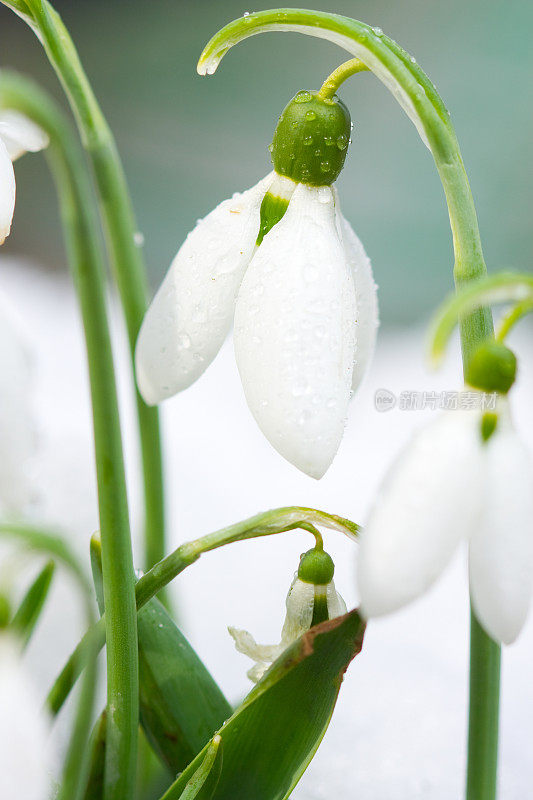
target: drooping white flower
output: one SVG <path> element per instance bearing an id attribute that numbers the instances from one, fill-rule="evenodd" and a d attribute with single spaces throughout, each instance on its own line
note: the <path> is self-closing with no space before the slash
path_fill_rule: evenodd
<path id="1" fill-rule="evenodd" d="M 21 658 L 17 642 L 11 635 L 5 632 L 0 633 L 0 798 L 24 798 L 24 800 L 44 800 L 51 796 L 51 770 L 55 765 L 51 746 L 49 721 L 42 710 L 42 702 L 36 693 Z"/>
<path id="2" fill-rule="evenodd" d="M 475 614 L 485 629 L 497 642 L 510 643 L 516 639 L 524 623 L 529 608 L 533 578 L 533 467 L 528 453 L 512 425 L 507 400 L 503 397 L 498 400 L 496 427 L 486 442 L 481 434 L 482 410 L 449 410 L 417 434 L 390 470 L 360 540 L 358 579 L 362 611 L 367 618 L 392 612 L 419 596 L 430 587 L 446 567 L 461 540 L 469 542 L 470 590 Z"/>
<path id="3" fill-rule="evenodd" d="M 378 322 L 376 294 L 370 263 L 358 238 L 341 214 L 338 201 L 330 186 L 311 187 L 271 173 L 253 188 L 220 204 L 187 237 L 146 315 L 137 343 L 136 362 L 138 387 L 147 403 L 154 404 L 190 386 L 214 359 L 235 319 L 234 341 L 237 362 L 248 405 L 265 436 L 284 457 L 307 474 L 320 479 L 333 460 L 342 437 L 351 392 L 358 386 L 373 350 Z M 290 201 L 283 217 L 256 247 L 261 219 L 261 205 L 266 193 Z"/>
<path id="4" fill-rule="evenodd" d="M 286 615 L 279 644 L 275 645 L 259 645 L 249 632 L 231 627 L 227 628 L 234 640 L 236 649 L 256 662 L 254 666 L 246 673 L 253 682 L 258 682 L 272 663 L 297 639 L 314 625 L 346 613 L 346 606 L 340 594 L 336 591 L 333 579 L 333 563 L 328 554 L 314 549 L 303 555 L 298 572 L 291 585 L 286 600 Z"/>
<path id="5" fill-rule="evenodd" d="M 12 163 L 25 152 L 36 152 L 48 146 L 48 138 L 44 131 L 25 116 L 15 111 L 0 111 L 0 245 L 4 242 L 10 231 L 14 211 L 16 190 L 14 172 Z"/>
<path id="6" fill-rule="evenodd" d="M 308 475 L 320 479 L 332 462 L 341 441 L 351 392 L 359 385 L 374 347 L 378 319 L 376 290 L 369 261 L 358 238 L 340 212 L 339 201 L 333 184 L 343 167 L 350 138 L 350 114 L 338 97 L 300 90 L 280 115 L 270 149 L 275 170 L 251 189 L 224 202 L 196 226 L 179 251 L 143 322 L 137 343 L 136 364 L 138 386 L 146 402 L 153 405 L 189 386 L 212 362 L 235 320 L 235 355 L 247 402 L 261 430 L 281 455 Z"/>

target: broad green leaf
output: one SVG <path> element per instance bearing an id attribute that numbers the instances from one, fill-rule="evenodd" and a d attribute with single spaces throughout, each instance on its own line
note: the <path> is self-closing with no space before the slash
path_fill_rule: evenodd
<path id="1" fill-rule="evenodd" d="M 38 621 L 48 595 L 55 569 L 55 562 L 50 560 L 36 577 L 23 598 L 12 620 L 12 626 L 25 645 L 29 642 L 31 636 Z"/>
<path id="2" fill-rule="evenodd" d="M 174 774 L 182 771 L 212 737 L 215 732 L 232 713 L 232 709 L 206 667 L 158 600 L 153 598 L 138 614 L 140 705 L 140 720 L 150 743 Z"/>
<path id="3" fill-rule="evenodd" d="M 365 625 L 355 610 L 347 614 L 316 626 L 298 640 L 276 661 L 219 732 L 224 754 L 220 778 L 211 800 L 286 800 L 314 755 L 330 721 L 345 671 L 353 658 L 361 651 Z M 206 747 L 178 778 L 161 800 L 179 800 L 187 784 L 206 756 Z"/>

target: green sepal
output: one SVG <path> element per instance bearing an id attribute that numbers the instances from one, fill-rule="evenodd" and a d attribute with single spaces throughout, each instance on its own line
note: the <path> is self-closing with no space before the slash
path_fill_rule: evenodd
<path id="1" fill-rule="evenodd" d="M 4 594 L 0 592 L 0 630 L 7 628 L 9 624 L 11 617 L 11 605 L 8 597 Z"/>
<path id="2" fill-rule="evenodd" d="M 232 708 L 207 669 L 160 602 L 154 597 L 138 614 L 140 705 L 140 721 L 151 745 L 173 774 L 181 772 L 212 737 L 215 732 L 232 713 Z"/>
<path id="3" fill-rule="evenodd" d="M 498 421 L 498 415 L 493 412 L 485 412 L 482 417 L 481 422 L 481 436 L 483 441 L 486 442 L 488 441 L 496 429 Z"/>
<path id="4" fill-rule="evenodd" d="M 330 721 L 344 674 L 350 662 L 361 650 L 365 625 L 355 609 L 347 614 L 325 622 L 306 633 L 285 651 L 266 673 L 219 732 L 224 750 L 221 776 L 211 800 L 286 800 L 316 752 Z M 187 784 L 202 762 L 206 753 L 205 748 L 178 778 L 161 800 L 178 800 Z"/>
<path id="5" fill-rule="evenodd" d="M 55 562 L 50 559 L 39 573 L 27 591 L 18 608 L 14 616 L 11 624 L 13 629 L 18 635 L 24 646 L 28 643 L 40 617 L 50 589 L 55 570 Z"/>
<path id="6" fill-rule="evenodd" d="M 257 247 L 262 243 L 263 239 L 267 234 L 283 217 L 289 205 L 289 200 L 284 197 L 280 197 L 267 192 L 263 199 L 260 210 L 260 227 L 258 236 L 256 242 Z"/>
<path id="7" fill-rule="evenodd" d="M 496 392 L 506 395 L 516 380 L 517 363 L 516 356 L 506 345 L 493 339 L 488 339 L 477 347 L 469 361 L 465 376 L 466 382 L 475 389 L 487 392 Z"/>
<path id="8" fill-rule="evenodd" d="M 317 585 L 324 585 L 329 583 L 333 580 L 334 572 L 334 564 L 332 558 L 320 547 L 315 547 L 302 555 L 300 561 L 298 572 L 298 578 L 305 582 Z"/>
<path id="9" fill-rule="evenodd" d="M 349 110 L 337 96 L 325 99 L 321 97 L 318 92 L 300 91 L 288 104 L 281 115 L 275 131 L 271 147 L 272 162 L 277 173 L 290 178 L 296 182 L 314 186 L 331 185 L 343 169 L 350 137 L 351 126 Z"/>

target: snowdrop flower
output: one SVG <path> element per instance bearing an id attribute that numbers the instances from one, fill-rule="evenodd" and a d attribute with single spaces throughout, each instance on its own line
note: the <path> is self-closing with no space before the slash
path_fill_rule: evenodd
<path id="1" fill-rule="evenodd" d="M 137 384 L 146 402 L 153 405 L 192 385 L 214 359 L 233 323 L 236 359 L 248 405 L 265 436 L 281 455 L 307 474 L 320 479 L 334 458 L 342 437 L 350 396 L 359 384 L 373 352 L 377 326 L 377 301 L 371 266 L 362 245 L 341 212 L 338 197 L 331 185 L 343 167 L 350 134 L 349 112 L 338 98 L 325 100 L 310 92 L 301 92 L 288 104 L 278 123 L 271 148 L 274 171 L 249 190 L 221 203 L 191 232 L 175 258 L 144 319 L 136 349 Z"/>
<path id="2" fill-rule="evenodd" d="M 277 659 L 289 645 L 316 624 L 346 613 L 346 606 L 343 599 L 337 592 L 333 581 L 334 567 L 331 557 L 317 546 L 302 556 L 297 574 L 289 590 L 286 601 L 287 612 L 282 631 L 280 644 L 274 645 L 259 645 L 249 632 L 231 627 L 227 628 L 235 643 L 236 649 L 257 663 L 246 673 L 253 682 L 259 681 L 271 663 Z"/>
<path id="3" fill-rule="evenodd" d="M 49 720 L 44 716 L 42 709 L 42 701 L 37 695 L 23 664 L 17 640 L 11 634 L 0 630 L 0 707 L 3 711 L 0 715 L 0 798 L 24 798 L 24 800 L 44 800 L 50 796 L 51 788 L 50 770 L 56 764 L 50 747 L 51 735 Z"/>
<path id="4" fill-rule="evenodd" d="M 514 381 L 516 362 L 513 355 L 504 345 L 491 342 L 481 347 L 473 360 L 468 378 L 469 385 L 485 391 L 499 391 L 496 411 L 482 411 L 482 396 L 472 391 L 473 410 L 448 410 L 417 434 L 391 469 L 360 539 L 358 579 L 363 614 L 368 618 L 392 612 L 424 593 L 445 569 L 461 540 L 468 541 L 470 589 L 475 615 L 492 638 L 507 644 L 515 640 L 525 622 L 530 602 L 533 574 L 533 467 L 528 453 L 512 425 L 506 393 Z"/>
<path id="5" fill-rule="evenodd" d="M 36 152 L 48 146 L 48 137 L 37 125 L 23 115 L 15 111 L 7 110 L 0 112 L 0 246 L 4 242 L 10 231 L 15 205 L 15 177 L 12 163 L 26 151 Z"/>

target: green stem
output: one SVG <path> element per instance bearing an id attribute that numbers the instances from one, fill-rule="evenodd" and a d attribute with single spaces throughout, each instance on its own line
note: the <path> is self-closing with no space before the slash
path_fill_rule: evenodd
<path id="1" fill-rule="evenodd" d="M 324 82 L 318 94 L 321 98 L 326 100 L 332 98 L 338 90 L 341 84 L 350 77 L 362 71 L 368 71 L 368 67 L 358 58 L 354 58 L 347 61 L 342 64 L 332 72 Z"/>
<path id="2" fill-rule="evenodd" d="M 288 8 L 258 12 L 232 22 L 214 36 L 203 51 L 198 66 L 199 74 L 213 74 L 222 58 L 232 46 L 252 35 L 270 31 L 293 31 L 327 39 L 342 47 L 365 63 L 391 91 L 414 123 L 422 138 L 431 151 L 444 188 L 452 231 L 455 257 L 454 276 L 456 289 L 484 277 L 486 273 L 474 204 L 456 137 L 446 109 L 433 84 L 412 58 L 382 31 L 352 19 L 329 13 Z M 498 740 L 499 672 L 500 649 L 473 620 L 471 636 L 471 677 L 467 800 L 493 800 L 496 796 L 496 781 L 486 781 L 485 775 L 495 775 Z M 470 358 L 477 345 L 493 333 L 492 318 L 489 309 L 480 308 L 467 315 L 460 322 L 463 367 L 466 372 Z"/>
<path id="3" fill-rule="evenodd" d="M 133 367 L 136 340 L 147 306 L 146 276 L 141 252 L 135 241 L 137 228 L 122 165 L 112 133 L 105 119 L 85 73 L 72 40 L 59 15 L 47 0 L 24 0 L 33 15 L 31 27 L 37 34 L 63 86 L 75 115 L 83 142 L 93 167 L 111 261 L 124 312 Z M 165 555 L 165 522 L 162 457 L 158 409 L 146 405 L 136 389 L 136 398 L 143 471 L 145 511 L 145 568 L 149 568 Z"/>
<path id="4" fill-rule="evenodd" d="M 304 507 L 287 507 L 269 511 L 258 515 L 182 545 L 156 565 L 137 582 L 135 589 L 137 610 L 141 608 L 187 567 L 196 562 L 202 554 L 234 542 L 271 535 L 298 529 L 307 531 L 313 535 L 318 544 L 322 539 L 315 527 L 317 525 L 342 532 L 354 541 L 359 529 L 355 523 L 340 517 Z M 96 641 L 101 649 L 105 642 L 104 616 L 88 630 L 69 659 L 49 692 L 47 704 L 52 713 L 57 715 L 80 674 L 78 666 L 84 653 L 92 642 Z"/>
<path id="5" fill-rule="evenodd" d="M 94 202 L 84 159 L 70 128 L 52 102 L 32 84 L 14 76 L 3 76 L 0 85 L 0 104 L 24 113 L 46 131 L 50 138 L 49 157 L 58 192 L 68 253 L 83 320 L 91 391 L 103 565 L 104 590 L 106 610 L 108 725 L 106 757 L 105 800 L 120 800 L 132 796 L 135 780 L 138 715 L 138 664 L 134 574 L 120 426 L 116 392 L 114 368 L 107 317 L 104 270 L 98 246 L 98 224 L 92 211 Z"/>

